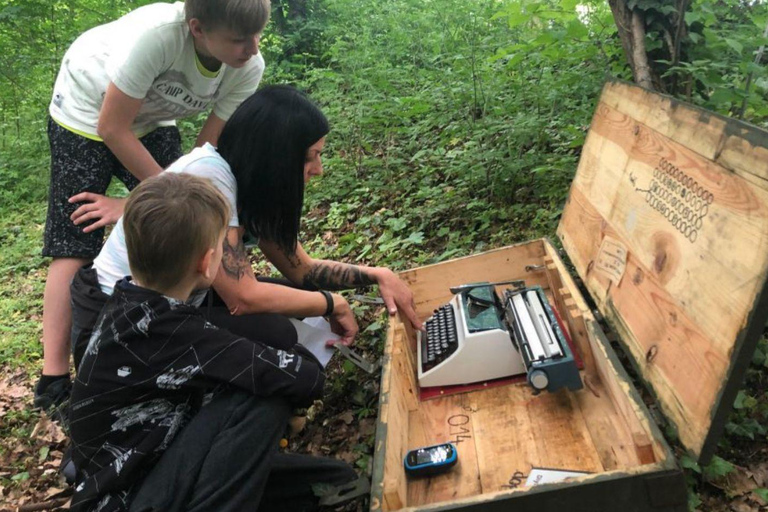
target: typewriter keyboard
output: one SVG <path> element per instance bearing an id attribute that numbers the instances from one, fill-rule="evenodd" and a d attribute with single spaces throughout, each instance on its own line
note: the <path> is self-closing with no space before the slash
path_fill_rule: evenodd
<path id="1" fill-rule="evenodd" d="M 425 322 L 426 334 L 421 336 L 422 366 L 422 371 L 427 371 L 440 363 L 458 349 L 458 338 L 457 334 L 454 310 L 450 304 L 445 304 L 435 311 L 434 315 Z"/>

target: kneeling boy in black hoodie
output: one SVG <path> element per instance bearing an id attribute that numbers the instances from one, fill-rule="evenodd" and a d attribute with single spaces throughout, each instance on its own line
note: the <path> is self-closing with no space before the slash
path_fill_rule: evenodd
<path id="1" fill-rule="evenodd" d="M 312 472 L 335 473 L 338 483 L 357 478 L 349 466 L 330 461 L 308 469 L 293 463 L 275 454 L 292 406 L 306 406 L 322 394 L 325 375 L 317 360 L 299 344 L 291 351 L 278 350 L 232 334 L 208 323 L 197 309 L 184 303 L 192 292 L 211 285 L 222 258 L 222 241 L 229 216 L 226 199 L 205 180 L 187 174 L 163 173 L 140 184 L 128 199 L 123 220 L 132 277 L 119 282 L 99 317 L 84 356 L 73 389 L 70 412 L 73 458 L 77 469 L 76 488 L 71 507 L 73 511 L 174 510 L 255 510 L 270 503 L 282 509 L 305 508 L 308 502 L 293 508 L 285 499 L 302 495 L 301 488 L 286 489 L 289 473 L 299 468 L 299 477 L 312 481 Z"/>

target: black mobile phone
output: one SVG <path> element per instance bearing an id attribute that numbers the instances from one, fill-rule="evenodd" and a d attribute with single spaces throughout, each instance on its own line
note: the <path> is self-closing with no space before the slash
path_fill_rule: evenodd
<path id="1" fill-rule="evenodd" d="M 455 446 L 451 442 L 442 444 L 425 447 L 409 451 L 404 458 L 404 466 L 407 475 L 412 477 L 429 476 L 445 472 L 451 469 L 457 463 L 457 451 Z"/>

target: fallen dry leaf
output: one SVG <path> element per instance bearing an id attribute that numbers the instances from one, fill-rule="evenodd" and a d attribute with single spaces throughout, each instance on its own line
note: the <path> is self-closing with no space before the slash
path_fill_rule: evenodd
<path id="1" fill-rule="evenodd" d="M 347 451 L 343 451 L 336 454 L 336 457 L 350 464 L 354 463 L 357 460 L 358 456 L 352 452 Z"/>
<path id="2" fill-rule="evenodd" d="M 339 416 L 339 419 L 345 423 L 346 425 L 350 425 L 353 421 L 354 417 L 351 411 L 348 411 L 343 414 Z"/>
<path id="3" fill-rule="evenodd" d="M 736 499 L 732 501 L 730 505 L 730 509 L 734 512 L 758 512 L 758 507 L 753 505 L 748 502 L 745 498 L 741 497 Z"/>
<path id="4" fill-rule="evenodd" d="M 24 398 L 29 396 L 30 392 L 28 388 L 18 385 L 9 384 L 5 381 L 0 382 L 0 383 L 0 395 L 6 398 L 16 399 L 20 398 Z"/>
<path id="5" fill-rule="evenodd" d="M 376 424 L 374 419 L 370 418 L 366 418 L 361 420 L 359 424 L 359 429 L 361 437 L 367 437 L 375 433 L 376 428 Z"/>
<path id="6" fill-rule="evenodd" d="M 752 473 L 744 468 L 741 468 L 737 466 L 734 471 L 729 474 L 724 478 L 723 489 L 731 496 L 739 496 L 750 492 L 758 486 L 752 477 Z"/>
<path id="7" fill-rule="evenodd" d="M 750 466 L 749 469 L 758 487 L 763 488 L 768 487 L 768 461 L 764 461 L 759 463 L 755 465 Z"/>
<path id="8" fill-rule="evenodd" d="M 60 426 L 56 423 L 52 421 L 46 416 L 42 416 L 34 428 L 31 437 L 47 443 L 57 444 L 66 441 L 66 436 Z"/>
<path id="9" fill-rule="evenodd" d="M 289 426 L 291 435 L 295 435 L 301 432 L 305 428 L 307 421 L 306 416 L 294 416 L 289 419 Z"/>
<path id="10" fill-rule="evenodd" d="M 65 494 L 63 493 L 71 492 L 71 488 L 68 487 L 64 488 L 54 487 L 50 487 L 45 494 L 46 498 L 51 499 L 59 496 Z"/>

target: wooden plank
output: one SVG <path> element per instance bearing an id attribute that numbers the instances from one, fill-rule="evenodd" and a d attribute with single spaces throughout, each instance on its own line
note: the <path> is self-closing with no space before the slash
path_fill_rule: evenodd
<path id="1" fill-rule="evenodd" d="M 564 290 L 563 295 L 570 296 L 566 301 L 570 316 L 577 315 L 581 325 L 575 330 L 583 336 L 582 342 L 589 345 L 590 364 L 594 365 L 592 372 L 588 372 L 585 385 L 590 392 L 600 395 L 607 394 L 623 425 L 624 429 L 629 435 L 628 439 L 618 445 L 623 450 L 628 440 L 635 453 L 637 462 L 643 464 L 652 463 L 659 457 L 664 457 L 661 447 L 654 444 L 650 433 L 650 426 L 639 407 L 629 398 L 630 384 L 619 379 L 615 368 L 611 363 L 603 345 L 599 342 L 594 334 L 599 328 L 569 274 L 549 243 L 547 243 L 547 249 L 552 255 L 553 263 L 562 279 Z M 594 413 L 590 413 L 587 417 L 592 420 Z"/>
<path id="2" fill-rule="evenodd" d="M 551 256 L 547 255 L 543 258 L 546 271 L 547 280 L 555 301 L 555 305 L 560 313 L 565 310 L 563 302 L 562 289 L 563 291 L 562 282 L 558 273 L 557 268 L 553 261 Z"/>
<path id="3" fill-rule="evenodd" d="M 575 393 L 575 398 L 578 402 L 587 427 L 603 468 L 607 471 L 632 468 L 640 464 L 637 455 L 634 443 L 625 421 L 617 412 L 607 391 L 599 379 L 593 379 L 584 392 Z"/>
<path id="4" fill-rule="evenodd" d="M 678 143 L 665 139 L 643 125 L 634 124 L 624 115 L 601 104 L 597 109 L 591 130 L 593 137 L 602 137 L 610 147 L 601 146 L 601 157 L 608 151 L 626 155 L 625 168 L 616 168 L 602 160 L 592 168 L 581 166 L 573 186 L 583 192 L 602 224 L 608 224 L 630 242 L 638 258 L 662 280 L 668 293 L 683 304 L 693 320 L 713 334 L 713 342 L 722 344 L 724 352 L 729 350 L 764 279 L 762 273 L 768 266 L 768 191 L 757 188 L 711 162 L 705 161 Z M 706 195 L 711 201 L 695 198 L 666 216 L 652 206 L 663 208 L 680 198 L 684 192 L 687 196 Z M 596 292 L 597 298 L 603 298 L 609 282 L 603 278 Z M 676 195 L 663 181 L 669 181 L 679 190 Z M 582 187 L 582 180 L 590 175 L 590 187 Z M 673 174 L 689 185 L 683 188 Z M 695 221 L 691 222 L 680 220 L 685 215 Z M 649 192 L 655 185 L 657 190 L 649 196 Z"/>
<path id="5" fill-rule="evenodd" d="M 718 399 L 730 373 L 730 355 L 764 284 L 768 265 L 768 191 L 723 167 L 722 150 L 737 133 L 705 116 L 698 120 L 682 110 L 658 112 L 664 108 L 664 99 L 645 97 L 645 93 L 631 90 L 623 100 L 617 99 L 618 89 L 609 85 L 596 113 L 558 233 L 577 269 L 605 316 L 614 322 L 644 376 L 658 395 L 665 413 L 675 423 L 686 446 L 699 453 L 719 405 Z M 629 254 L 620 279 L 599 271 L 594 267 L 604 240 L 619 241 Z M 705 150 L 714 144 L 716 129 L 721 130 L 720 149 L 708 154 Z M 699 134 L 696 123 L 706 123 Z M 750 145 L 756 140 L 751 131 Z"/>
<path id="6" fill-rule="evenodd" d="M 568 334 L 571 338 L 584 366 L 582 378 L 595 378 L 595 366 L 581 313 L 572 297 L 572 293 L 568 288 L 563 286 L 558 267 L 553 260 L 554 249 L 547 240 L 545 246 L 548 255 L 543 258 L 551 291 L 551 299 L 561 318 Z"/>
<path id="7" fill-rule="evenodd" d="M 710 343 L 701 328 L 688 319 L 684 311 L 670 300 L 651 272 L 641 268 L 632 254 L 627 263 L 627 276 L 620 285 L 612 288 L 610 300 L 605 300 L 600 307 L 603 313 L 613 324 L 644 377 L 650 384 L 660 400 L 663 411 L 677 426 L 683 443 L 695 451 L 700 448 L 709 425 L 710 414 L 728 365 L 727 355 L 717 351 L 717 346 Z M 590 234 L 590 230 L 604 223 L 598 219 L 594 224 L 587 226 L 579 237 L 564 237 L 564 243 L 572 256 L 572 261 L 587 261 L 599 245 L 600 230 Z M 584 215 L 564 216 L 561 225 L 563 232 L 572 233 L 575 228 L 571 223 L 578 223 L 583 226 L 586 219 L 599 217 L 593 211 Z M 567 208 L 577 208 L 584 211 L 591 210 L 591 206 L 578 189 L 572 189 L 570 202 Z M 587 270 L 582 268 L 589 288 L 595 286 Z M 606 235 L 623 240 L 609 228 L 603 228 Z"/>
<path id="8" fill-rule="evenodd" d="M 398 510 L 407 504 L 407 484 L 403 469 L 403 458 L 408 448 L 409 403 L 415 407 L 415 402 L 409 397 L 413 394 L 407 374 L 413 370 L 407 367 L 407 357 L 403 346 L 404 336 L 399 317 L 391 318 L 388 333 L 386 365 L 383 371 L 381 393 L 387 400 L 380 403 L 380 423 L 386 425 L 386 437 L 384 441 L 384 464 L 382 478 L 382 507 L 384 511 Z"/>
<path id="9" fill-rule="evenodd" d="M 532 467 L 538 467 L 593 472 L 599 472 L 603 470 L 599 455 L 586 426 L 581 410 L 573 398 L 573 393 L 566 391 L 534 395 L 528 386 L 519 384 L 484 390 L 471 396 L 478 462 L 483 493 L 508 489 L 517 474 L 528 475 Z"/>
<path id="10" fill-rule="evenodd" d="M 583 362 L 584 362 L 585 372 L 589 378 L 596 378 L 596 365 L 588 337 L 585 323 L 581 312 L 576 305 L 575 301 L 569 295 L 564 301 L 565 310 L 563 315 L 570 326 L 570 335 L 578 349 Z"/>
<path id="11" fill-rule="evenodd" d="M 600 101 L 605 104 L 649 127 L 669 139 L 674 140 L 704 158 L 715 162 L 728 170 L 733 172 L 761 188 L 768 188 L 768 136 L 764 130 L 735 119 L 725 117 L 676 100 L 619 82 L 608 82 L 605 87 Z"/>
<path id="12" fill-rule="evenodd" d="M 530 413 L 534 425 L 534 429 L 542 434 L 538 439 L 541 464 L 544 468 L 566 469 L 594 473 L 603 471 L 599 456 L 587 428 L 584 416 L 582 412 L 574 398 L 575 394 L 562 389 L 556 393 L 543 393 L 537 396 L 531 403 L 532 407 Z M 587 392 L 583 390 L 577 393 Z"/>
<path id="13" fill-rule="evenodd" d="M 394 324 L 394 345 L 393 352 L 395 355 L 392 360 L 395 373 L 393 377 L 399 381 L 397 396 L 402 398 L 408 411 L 417 410 L 419 401 L 418 392 L 419 387 L 416 372 L 416 358 L 407 335 L 407 331 L 399 316 Z M 412 330 L 411 336 L 415 336 Z"/>
<path id="14" fill-rule="evenodd" d="M 485 493 L 500 491 L 521 486 L 535 461 L 540 461 L 539 446 L 536 441 L 539 436 L 544 434 L 534 430 L 527 404 L 532 395 L 524 386 L 515 385 L 488 390 L 472 397 L 472 405 L 476 439 L 476 447 L 482 488 Z"/>
<path id="15" fill-rule="evenodd" d="M 419 411 L 412 413 L 409 434 L 409 450 L 423 446 L 451 442 L 456 446 L 459 462 L 455 468 L 448 473 L 430 478 L 410 481 L 408 491 L 408 506 L 415 506 L 459 499 L 482 493 L 478 471 L 478 461 L 475 449 L 474 415 L 469 405 L 469 394 L 461 394 L 422 402 Z"/>

